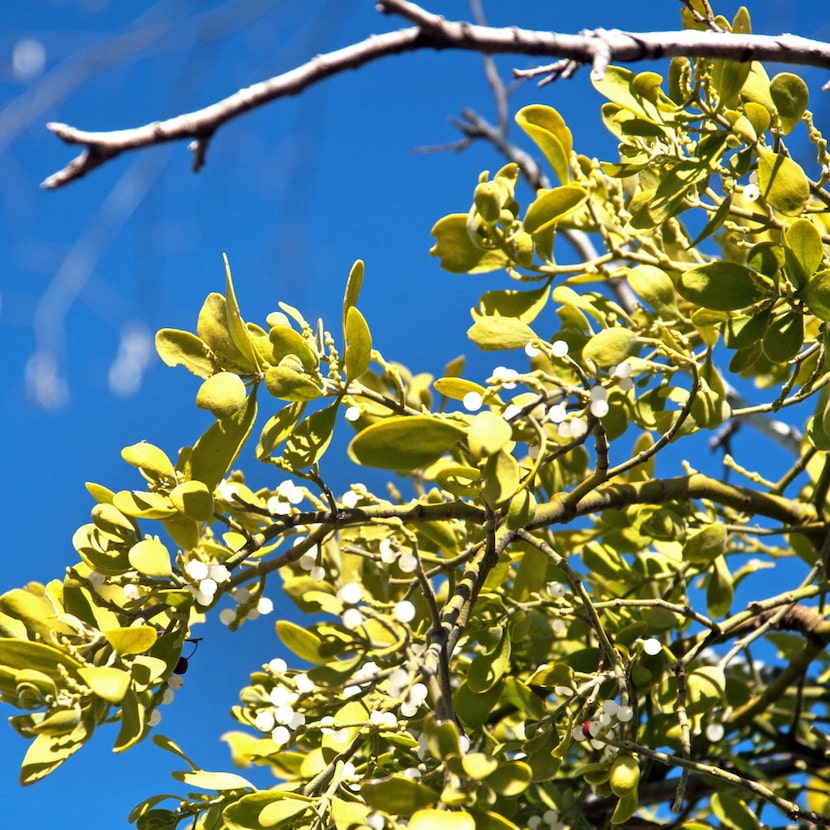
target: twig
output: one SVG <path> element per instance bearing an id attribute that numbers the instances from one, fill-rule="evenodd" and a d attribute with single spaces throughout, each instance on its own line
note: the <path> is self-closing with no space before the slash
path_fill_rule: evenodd
<path id="1" fill-rule="evenodd" d="M 207 146 L 217 129 L 241 115 L 280 98 L 295 95 L 326 78 L 388 56 L 424 49 L 456 49 L 489 54 L 519 54 L 555 57 L 593 65 L 592 74 L 601 76 L 610 61 L 631 62 L 680 56 L 722 58 L 740 61 L 765 60 L 830 69 L 830 44 L 791 35 L 770 36 L 690 31 L 631 33 L 614 30 L 564 34 L 515 28 L 497 28 L 447 20 L 405 0 L 381 0 L 378 5 L 381 12 L 401 15 L 417 24 L 410 28 L 375 36 L 319 56 L 292 70 L 245 88 L 205 108 L 134 128 L 90 133 L 66 124 L 51 123 L 47 127 L 67 143 L 83 146 L 83 151 L 65 167 L 46 179 L 42 186 L 49 189 L 64 186 L 123 153 L 176 140 L 194 140 L 194 167 L 197 171 L 204 163 Z"/>

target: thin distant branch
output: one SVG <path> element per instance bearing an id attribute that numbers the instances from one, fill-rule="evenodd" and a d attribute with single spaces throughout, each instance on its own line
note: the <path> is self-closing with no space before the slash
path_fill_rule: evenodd
<path id="1" fill-rule="evenodd" d="M 331 76 L 392 55 L 427 49 L 458 49 L 486 54 L 517 54 L 552 57 L 580 65 L 591 64 L 593 76 L 601 78 L 610 62 L 631 62 L 680 56 L 722 58 L 740 61 L 765 60 L 830 69 L 830 44 L 787 34 L 778 36 L 750 35 L 691 30 L 684 31 L 636 33 L 599 29 L 574 35 L 515 28 L 496 28 L 464 22 L 448 21 L 407 0 L 380 0 L 378 7 L 382 13 L 400 15 L 416 25 L 409 28 L 370 37 L 362 41 L 316 57 L 301 66 L 267 80 L 252 85 L 202 109 L 129 129 L 97 132 L 84 131 L 66 124 L 52 123 L 46 126 L 68 144 L 80 145 L 84 150 L 62 169 L 46 179 L 41 186 L 51 189 L 66 185 L 125 152 L 179 140 L 189 140 L 194 154 L 194 171 L 203 167 L 209 142 L 219 128 L 243 114 L 278 99 L 295 95 Z"/>

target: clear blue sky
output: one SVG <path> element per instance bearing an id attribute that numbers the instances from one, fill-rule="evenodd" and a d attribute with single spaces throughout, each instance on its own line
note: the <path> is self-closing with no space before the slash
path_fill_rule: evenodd
<path id="1" fill-rule="evenodd" d="M 439 373 L 445 360 L 471 350 L 464 336 L 469 310 L 490 279 L 444 275 L 429 255 L 429 228 L 442 214 L 467 209 L 477 174 L 503 163 L 483 144 L 458 153 L 415 154 L 413 148 L 450 143 L 459 137 L 446 120 L 468 106 L 495 118 L 477 55 L 424 53 L 393 58 L 345 75 L 227 126 L 213 138 L 206 168 L 196 177 L 182 143 L 122 158 L 58 193 L 40 191 L 37 184 L 74 154 L 43 128 L 46 121 L 64 121 L 85 129 L 122 128 L 203 106 L 239 88 L 293 67 L 316 54 L 404 24 L 376 14 L 371 0 L 238 0 L 226 3 L 173 0 L 137 4 L 102 0 L 0 1 L 0 339 L 2 350 L 0 450 L 7 484 L 2 500 L 3 557 L 0 590 L 57 577 L 74 559 L 70 536 L 87 519 L 91 503 L 82 482 L 98 481 L 116 489 L 141 485 L 119 456 L 121 447 L 144 438 L 170 451 L 195 439 L 209 421 L 192 407 L 197 381 L 182 370 L 166 369 L 152 354 L 138 390 L 113 390 L 109 375 L 127 334 L 193 326 L 204 295 L 223 286 L 222 251 L 229 254 L 244 314 L 260 323 L 280 299 L 336 324 L 346 274 L 354 258 L 367 260 L 362 306 L 380 349 L 416 370 Z M 5 826 L 125 828 L 128 809 L 145 795 L 179 788 L 168 773 L 180 765 L 148 743 L 121 757 L 109 752 L 116 731 L 103 729 L 94 742 L 47 780 L 23 791 L 15 783 L 26 743 L 6 726 L 0 732 L 0 810 Z M 207 768 L 225 769 L 230 761 L 217 735 L 234 725 L 227 713 L 249 672 L 278 652 L 272 615 L 232 636 L 211 626 L 175 703 L 165 709 L 162 730 Z M 484 0 L 490 23 L 571 32 L 600 26 L 638 30 L 678 28 L 678 0 L 586 0 L 580 3 Z M 539 91 L 527 85 L 515 94 L 514 108 L 535 100 L 557 106 L 573 127 L 576 149 L 591 155 L 614 151 L 597 118 L 599 100 L 584 73 Z M 830 38 L 830 13 L 823 2 L 764 0 L 750 5 L 756 32 Z M 811 106 L 827 132 L 830 107 L 818 91 L 826 76 L 810 69 Z M 467 3 L 437 0 L 426 7 L 454 18 L 467 15 Z M 340 490 L 355 474 L 331 465 L 326 470 Z M 505 74 L 528 59 L 499 58 Z M 716 8 L 731 17 L 738 5 L 731 1 Z"/>

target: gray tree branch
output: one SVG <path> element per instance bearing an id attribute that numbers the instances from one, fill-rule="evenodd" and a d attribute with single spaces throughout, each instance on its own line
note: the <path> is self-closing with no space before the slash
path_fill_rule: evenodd
<path id="1" fill-rule="evenodd" d="M 294 69 L 248 87 L 202 109 L 129 129 L 89 132 L 62 123 L 51 123 L 46 126 L 66 143 L 82 146 L 84 150 L 61 170 L 48 177 L 41 185 L 49 190 L 66 185 L 125 152 L 179 140 L 191 140 L 194 171 L 203 166 L 209 141 L 220 127 L 247 112 L 284 97 L 295 95 L 328 77 L 391 55 L 426 49 L 458 49 L 486 54 L 517 54 L 552 57 L 579 64 L 591 64 L 593 75 L 601 77 L 610 62 L 631 62 L 680 56 L 721 58 L 739 61 L 764 60 L 830 69 L 830 44 L 788 34 L 778 36 L 748 35 L 693 30 L 637 33 L 598 29 L 573 35 L 516 28 L 499 28 L 447 20 L 407 0 L 379 0 L 380 12 L 402 16 L 416 25 L 409 28 L 370 37 L 362 41 L 316 57 Z"/>

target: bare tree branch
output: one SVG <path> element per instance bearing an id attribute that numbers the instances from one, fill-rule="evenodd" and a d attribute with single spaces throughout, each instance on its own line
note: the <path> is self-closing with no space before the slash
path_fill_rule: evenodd
<path id="1" fill-rule="evenodd" d="M 497 28 L 447 20 L 405 0 L 379 0 L 380 12 L 399 15 L 415 23 L 413 27 L 370 37 L 352 45 L 316 57 L 295 69 L 252 85 L 202 109 L 130 129 L 99 132 L 87 132 L 65 124 L 52 123 L 47 126 L 66 143 L 81 145 L 84 151 L 61 170 L 46 179 L 42 186 L 50 189 L 65 185 L 125 152 L 177 140 L 192 140 L 195 171 L 204 164 L 207 145 L 219 127 L 247 112 L 283 97 L 295 95 L 328 77 L 391 55 L 426 49 L 459 49 L 487 54 L 518 54 L 553 57 L 575 64 L 591 64 L 593 75 L 601 77 L 610 62 L 631 62 L 680 56 L 722 58 L 739 61 L 765 60 L 830 69 L 830 44 L 787 34 L 778 36 L 748 35 L 691 30 L 656 33 L 634 33 L 599 29 L 574 35 L 515 28 Z"/>

